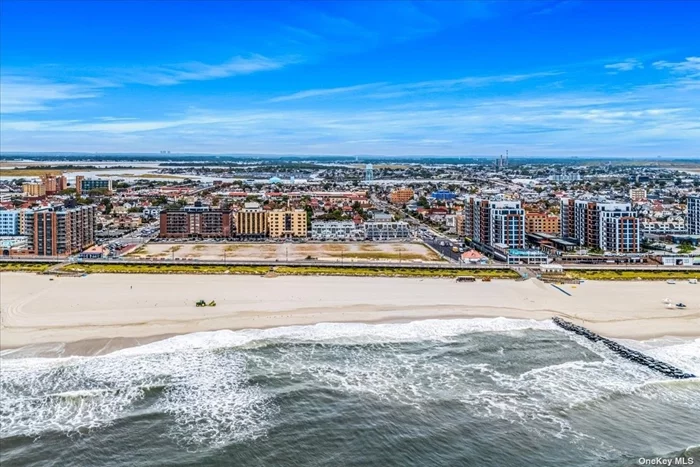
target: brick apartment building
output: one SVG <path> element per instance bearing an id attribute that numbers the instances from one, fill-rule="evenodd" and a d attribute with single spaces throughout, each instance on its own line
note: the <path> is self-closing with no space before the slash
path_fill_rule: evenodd
<path id="1" fill-rule="evenodd" d="M 26 227 L 28 236 L 31 240 L 30 249 L 33 254 L 43 256 L 66 256 L 78 253 L 94 244 L 95 240 L 95 229 L 96 209 L 93 205 L 76 207 L 56 206 L 48 208 L 26 211 Z"/>
<path id="2" fill-rule="evenodd" d="M 207 207 L 203 209 L 195 209 L 165 210 L 160 212 L 160 230 L 159 237 L 164 238 L 225 238 L 232 237 L 234 232 L 233 214 L 231 210 L 214 210 Z"/>

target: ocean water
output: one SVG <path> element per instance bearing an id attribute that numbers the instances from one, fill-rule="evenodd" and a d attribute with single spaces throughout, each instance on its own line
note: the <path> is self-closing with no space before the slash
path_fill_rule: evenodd
<path id="1" fill-rule="evenodd" d="M 602 466 L 639 465 L 639 457 L 685 458 L 700 464 L 700 380 L 672 380 L 617 356 L 604 347 L 558 329 L 549 321 L 500 319 L 432 320 L 393 324 L 326 324 L 258 330 L 206 332 L 180 336 L 99 356 L 35 358 L 22 351 L 4 351 L 0 357 L 0 465 L 8 466 L 491 466 Z M 670 340 L 624 343 L 690 372 L 700 374 L 700 341 Z"/>

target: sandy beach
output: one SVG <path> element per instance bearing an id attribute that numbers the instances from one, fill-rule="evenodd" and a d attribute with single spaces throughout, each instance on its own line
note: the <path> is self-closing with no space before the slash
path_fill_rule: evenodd
<path id="1" fill-rule="evenodd" d="M 22 273 L 2 273 L 0 277 L 1 347 L 7 349 L 31 344 L 116 339 L 120 346 L 134 345 L 161 336 L 222 329 L 260 328 L 328 322 L 384 322 L 439 318 L 498 317 L 544 319 L 557 315 L 573 320 L 609 337 L 643 339 L 667 336 L 700 337 L 700 286 L 682 282 L 672 285 L 661 282 L 588 282 L 575 286 L 562 286 L 571 296 L 539 281 L 503 281 L 460 283 L 447 279 L 320 277 L 289 277 L 166 275 L 91 275 L 84 277 L 59 277 L 52 280 L 47 276 Z M 667 308 L 662 301 L 666 298 L 687 304 L 685 309 Z M 216 300 L 217 307 L 194 307 L 198 299 Z"/>

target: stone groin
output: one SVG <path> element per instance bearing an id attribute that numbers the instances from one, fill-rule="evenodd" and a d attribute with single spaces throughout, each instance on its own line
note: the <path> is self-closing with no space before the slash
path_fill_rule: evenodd
<path id="1" fill-rule="evenodd" d="M 555 324 L 561 328 L 582 336 L 594 342 L 601 342 L 611 350 L 622 357 L 661 373 L 669 377 L 677 379 L 683 379 L 694 378 L 695 375 L 683 371 L 673 366 L 657 360 L 642 353 L 628 348 L 612 340 L 603 337 L 595 333 L 584 327 L 576 325 L 559 317 L 551 318 Z"/>

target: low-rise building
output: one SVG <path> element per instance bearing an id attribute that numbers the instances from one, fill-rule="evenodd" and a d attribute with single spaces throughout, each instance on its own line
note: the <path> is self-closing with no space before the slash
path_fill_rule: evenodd
<path id="1" fill-rule="evenodd" d="M 358 240 L 363 239 L 365 233 L 363 229 L 358 229 L 354 221 L 313 221 L 311 224 L 311 238 L 314 240 L 324 241 L 329 240 Z"/>
<path id="2" fill-rule="evenodd" d="M 371 221 L 363 224 L 366 239 L 373 241 L 400 240 L 405 240 L 410 239 L 411 235 L 410 229 L 408 223 L 402 221 L 394 222 L 383 222 Z"/>
<path id="3" fill-rule="evenodd" d="M 414 195 L 414 191 L 409 188 L 402 188 L 394 190 L 390 193 L 389 197 L 390 203 L 400 205 L 405 204 L 412 199 Z"/>

